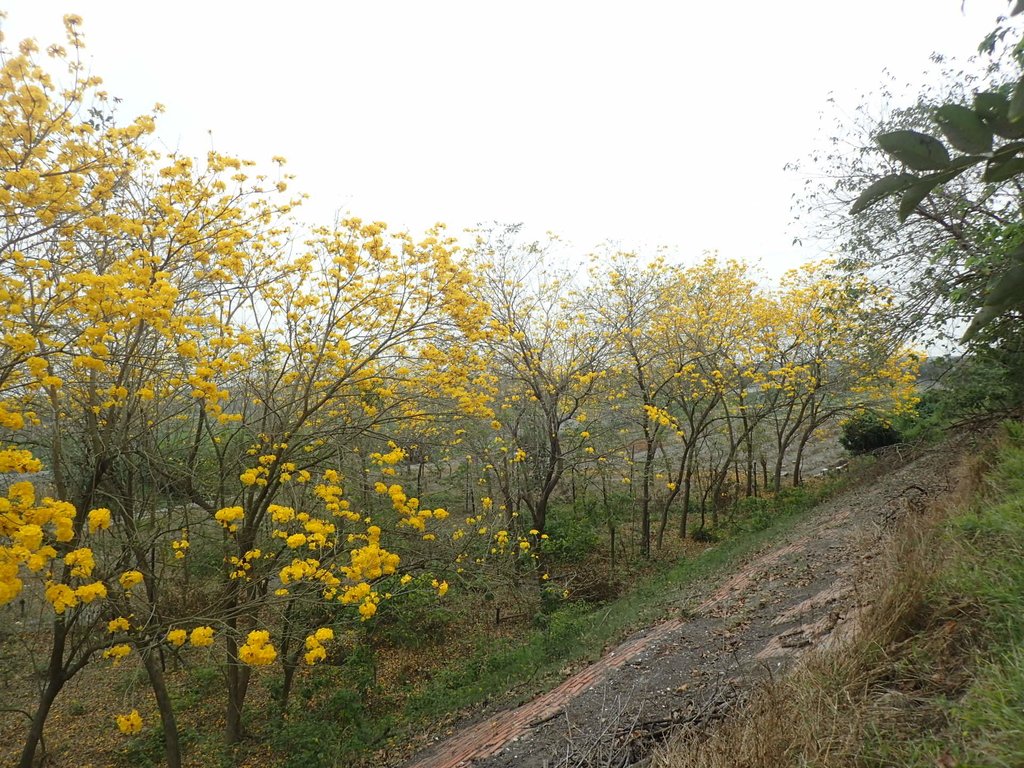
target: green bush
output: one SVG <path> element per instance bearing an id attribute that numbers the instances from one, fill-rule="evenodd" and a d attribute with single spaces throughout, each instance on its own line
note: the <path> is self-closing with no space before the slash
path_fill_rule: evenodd
<path id="1" fill-rule="evenodd" d="M 373 622 L 368 622 L 366 628 L 378 643 L 394 647 L 415 649 L 428 647 L 441 642 L 452 617 L 450 610 L 444 603 L 440 603 L 430 586 L 431 576 L 419 576 L 413 586 L 419 587 L 404 595 L 399 599 L 384 601 L 379 606 Z"/>
<path id="2" fill-rule="evenodd" d="M 872 412 L 863 412 L 852 417 L 843 424 L 840 442 L 843 447 L 855 454 L 869 453 L 874 450 L 902 442 L 902 436 L 891 422 Z"/>
<path id="3" fill-rule="evenodd" d="M 590 610 L 586 605 L 574 604 L 563 608 L 549 615 L 542 615 L 544 620 L 542 647 L 545 658 L 550 661 L 561 659 L 571 656 L 572 651 L 579 645 L 580 638 L 591 619 L 589 615 Z"/>
<path id="4" fill-rule="evenodd" d="M 390 719 L 372 713 L 368 708 L 367 699 L 375 684 L 372 650 L 359 647 L 338 667 L 323 665 L 299 687 L 296 693 L 298 699 L 273 733 L 270 740 L 273 747 L 287 756 L 282 768 L 331 768 L 368 751 L 378 744 L 391 727 Z"/>
<path id="5" fill-rule="evenodd" d="M 579 518 L 557 515 L 550 518 L 547 529 L 549 538 L 543 542 L 542 550 L 545 555 L 568 561 L 579 561 L 594 552 L 600 544 L 601 536 L 594 522 L 587 518 Z"/>
<path id="6" fill-rule="evenodd" d="M 719 536 L 713 531 L 703 527 L 699 527 L 694 529 L 691 535 L 691 540 L 702 543 L 713 543 L 719 541 Z"/>

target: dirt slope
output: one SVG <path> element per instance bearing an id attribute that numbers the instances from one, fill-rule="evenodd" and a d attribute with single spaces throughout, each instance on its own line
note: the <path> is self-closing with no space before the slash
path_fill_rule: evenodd
<path id="1" fill-rule="evenodd" d="M 878 552 L 886 530 L 897 517 L 915 512 L 927 497 L 950 491 L 957 450 L 948 444 L 888 471 L 875 481 L 850 490 L 824 504 L 784 538 L 761 550 L 723 581 L 683 598 L 687 618 L 669 620 L 640 632 L 550 692 L 520 706 L 465 727 L 407 764 L 407 768 L 578 768 L 603 765 L 628 766 L 642 762 L 655 744 L 680 722 L 709 723 L 720 718 L 743 698 L 760 676 L 779 673 L 809 648 L 836 641 L 853 627 L 859 608 L 857 584 Z"/>

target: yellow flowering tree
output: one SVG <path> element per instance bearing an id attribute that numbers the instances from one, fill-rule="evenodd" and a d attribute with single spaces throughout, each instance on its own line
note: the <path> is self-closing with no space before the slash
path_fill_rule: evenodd
<path id="1" fill-rule="evenodd" d="M 102 329 L 93 328 L 88 317 L 105 311 L 94 306 L 99 297 L 112 315 L 119 286 L 131 281 L 134 301 L 159 303 L 160 284 L 146 285 L 146 272 L 130 279 L 104 259 L 105 229 L 124 231 L 121 221 L 109 216 L 131 186 L 137 170 L 148 158 L 142 142 L 154 125 L 149 115 L 122 126 L 114 121 L 98 79 L 86 75 L 79 61 L 82 40 L 77 16 L 65 17 L 68 47 L 51 46 L 46 54 L 67 66 L 66 84 L 57 85 L 42 65 L 35 41 L 22 42 L 16 54 L 3 51 L 0 75 L 0 143 L 0 212 L 4 224 L 0 240 L 0 427 L 15 447 L 0 449 L 0 472 L 38 473 L 43 464 L 23 446 L 41 446 L 50 471 L 43 481 L 22 480 L 11 485 L 0 507 L 0 600 L 5 603 L 20 595 L 26 577 L 36 578 L 53 611 L 52 648 L 39 701 L 25 743 L 21 765 L 30 765 L 52 702 L 66 682 L 98 651 L 118 645 L 94 635 L 97 623 L 83 607 L 105 599 L 109 590 L 106 573 L 82 535 L 99 534 L 110 525 L 109 510 L 96 502 L 95 485 L 86 472 L 70 477 L 65 459 L 76 449 L 65 444 L 64 422 L 68 405 L 81 415 L 83 405 L 98 429 L 102 404 L 122 391 L 100 393 L 99 384 L 69 397 L 75 381 L 91 380 L 105 352 Z M 129 303 L 124 322 L 131 326 L 136 307 Z M 71 641 L 73 633 L 86 636 L 85 642 Z"/>
<path id="2" fill-rule="evenodd" d="M 422 424 L 454 412 L 490 415 L 473 352 L 486 312 L 467 291 L 474 279 L 441 229 L 419 240 L 358 219 L 316 231 L 296 250 L 285 217 L 297 200 L 285 197 L 288 176 L 257 174 L 248 163 L 214 152 L 203 161 L 148 152 L 142 144 L 154 121 L 145 116 L 121 128 L 104 107 L 103 94 L 71 59 L 72 89 L 54 86 L 29 43 L 4 60 L 1 109 L 5 111 L 0 203 L 5 217 L 0 349 L 0 427 L 13 447 L 0 449 L 0 472 L 49 472 L 46 483 L 14 482 L 0 505 L 0 599 L 7 603 L 21 594 L 26 578 L 37 578 L 53 617 L 46 682 L 25 743 L 21 764 L 30 766 L 52 703 L 69 678 L 97 656 L 113 664 L 137 656 L 147 672 L 162 717 L 168 763 L 181 764 L 174 713 L 158 659 L 161 648 L 204 648 L 220 639 L 226 651 L 228 739 L 238 740 L 250 667 L 294 659 L 300 645 L 309 664 L 322 659 L 326 634 L 317 639 L 310 601 L 331 602 L 367 620 L 384 597 L 373 584 L 396 573 L 400 556 L 384 546 L 391 529 L 421 536 L 440 512 L 422 509 L 396 486 L 379 526 L 350 505 L 340 459 L 354 444 L 383 446 L 405 424 Z M 224 563 L 213 585 L 192 566 L 197 548 Z M 117 722 L 127 734 L 143 727 L 136 711 Z M 73 49 L 81 46 L 77 19 L 67 19 Z M 25 445 L 44 447 L 37 458 Z"/>
<path id="3" fill-rule="evenodd" d="M 773 335 L 772 367 L 760 385 L 773 405 L 769 422 L 775 441 L 776 458 L 773 482 L 776 490 L 780 487 L 783 462 L 792 449 L 793 485 L 800 484 L 804 451 L 809 439 L 824 425 L 859 410 L 872 408 L 897 413 L 912 406 L 917 400 L 915 383 L 921 357 L 903 346 L 899 336 L 886 320 L 894 305 L 891 297 L 864 277 L 838 271 L 827 261 L 811 264 L 784 275 L 774 311 L 778 319 Z"/>
<path id="4" fill-rule="evenodd" d="M 584 300 L 569 285 L 566 277 L 547 272 L 544 263 L 544 245 L 522 242 L 518 227 L 479 233 L 474 253 L 481 264 L 481 302 L 490 308 L 490 333 L 483 341 L 490 364 L 502 388 L 486 456 L 510 516 L 525 505 L 536 537 L 545 533 L 550 502 L 570 466 L 586 457 L 588 406 L 597 403 L 604 378 L 608 341 L 586 317 Z"/>
<path id="5" fill-rule="evenodd" d="M 642 265 L 635 253 L 616 253 L 598 259 L 600 266 L 591 270 L 590 279 L 593 285 L 588 302 L 589 309 L 601 322 L 601 329 L 607 339 L 612 366 L 603 420 L 622 421 L 629 425 L 621 434 L 631 437 L 640 433 L 639 447 L 642 456 L 639 499 L 640 513 L 640 550 L 643 557 L 650 557 L 652 536 L 652 509 L 656 494 L 655 488 L 655 462 L 659 449 L 665 454 L 665 441 L 670 432 L 683 434 L 675 416 L 668 410 L 676 379 L 690 360 L 679 360 L 678 349 L 668 342 L 677 322 L 679 270 L 659 258 Z M 622 449 L 626 462 L 632 462 L 632 440 Z M 664 520 L 658 532 L 659 547 L 665 526 Z M 626 413 L 621 412 L 623 402 L 628 403 Z M 669 501 L 664 507 L 666 520 Z M 631 492 L 637 492 L 631 482 Z"/>
<path id="6" fill-rule="evenodd" d="M 477 367 L 471 352 L 484 314 L 464 290 L 474 279 L 454 256 L 454 244 L 438 230 L 417 243 L 406 233 L 389 234 L 383 224 L 348 220 L 336 228 L 317 230 L 286 281 L 263 282 L 247 301 L 252 319 L 219 326 L 225 340 L 200 351 L 215 374 L 212 390 L 227 392 L 216 428 L 204 429 L 205 457 L 213 466 L 209 473 L 182 472 L 174 481 L 186 484 L 190 497 L 214 514 L 224 533 L 228 626 L 229 740 L 240 739 L 240 716 L 251 667 L 238 664 L 240 650 L 234 639 L 248 630 L 263 606 L 276 605 L 285 618 L 281 638 L 286 663 L 296 664 L 295 650 L 306 636 L 298 607 L 312 594 L 356 608 L 363 619 L 371 617 L 383 595 L 371 587 L 376 580 L 395 573 L 399 557 L 384 546 L 385 532 L 353 504 L 349 487 L 365 481 L 341 460 L 354 448 L 377 442 L 381 448 L 407 424 L 422 424 L 456 411 L 489 414 L 486 401 L 470 382 Z M 381 482 L 387 499 L 382 515 L 399 530 L 423 536 L 438 514 L 422 507 L 396 483 Z M 384 479 L 391 479 L 390 466 L 404 459 L 404 451 L 394 446 L 374 453 Z M 204 476 L 214 483 L 204 488 L 199 483 Z"/>

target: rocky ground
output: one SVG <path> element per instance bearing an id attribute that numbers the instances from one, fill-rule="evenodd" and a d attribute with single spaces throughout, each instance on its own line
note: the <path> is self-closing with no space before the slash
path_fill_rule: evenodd
<path id="1" fill-rule="evenodd" d="M 896 453 L 884 460 L 880 477 L 845 492 L 824 504 L 785 537 L 760 550 L 720 583 L 704 585 L 681 598 L 679 616 L 637 633 L 551 691 L 523 705 L 463 726 L 407 764 L 407 768 L 580 768 L 643 765 L 654 747 L 679 725 L 710 725 L 734 708 L 763 676 L 781 673 L 807 650 L 838 641 L 856 627 L 856 618 L 863 605 L 858 591 L 894 522 L 951 489 L 958 450 L 948 444 L 905 463 Z"/>

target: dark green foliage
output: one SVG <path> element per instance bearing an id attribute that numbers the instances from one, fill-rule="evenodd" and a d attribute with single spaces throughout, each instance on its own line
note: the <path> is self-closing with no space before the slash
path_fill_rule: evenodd
<path id="1" fill-rule="evenodd" d="M 429 587 L 431 577 L 421 577 L 412 586 L 420 589 L 413 588 L 403 595 L 401 600 L 386 600 L 381 602 L 372 622 L 366 623 L 365 628 L 376 644 L 387 645 L 398 648 L 424 648 L 441 642 L 451 619 L 451 612 L 445 601 L 440 601 Z"/>
<path id="2" fill-rule="evenodd" d="M 159 768 L 165 765 L 164 754 L 164 732 L 157 722 L 156 727 L 145 727 L 138 737 L 126 742 L 123 749 L 118 753 L 118 765 L 122 765 L 126 768 Z M 200 743 L 201 737 L 197 731 L 189 727 L 180 727 L 179 732 L 179 738 L 183 747 L 187 749 Z"/>
<path id="3" fill-rule="evenodd" d="M 765 530 L 771 526 L 773 518 L 774 499 L 759 497 L 750 497 L 738 500 L 734 516 L 740 526 L 749 531 L 760 531 Z"/>
<path id="4" fill-rule="evenodd" d="M 901 130 L 882 134 L 877 137 L 878 144 L 888 153 L 906 165 L 909 169 L 917 171 L 941 170 L 949 166 L 950 156 L 945 146 L 935 138 L 921 132 L 910 130 Z"/>
<path id="5" fill-rule="evenodd" d="M 990 152 L 992 148 L 993 138 L 993 130 L 985 124 L 984 119 L 975 111 L 961 105 L 949 104 L 939 108 L 936 112 L 935 120 L 952 146 L 961 151 L 972 154 Z"/>
<path id="6" fill-rule="evenodd" d="M 918 177 L 911 174 L 900 173 L 883 177 L 874 182 L 863 191 L 852 206 L 850 213 L 854 215 L 859 214 L 875 203 L 891 195 L 905 190 L 917 181 Z"/>
<path id="7" fill-rule="evenodd" d="M 842 446 L 854 454 L 862 454 L 902 442 L 902 436 L 890 420 L 884 418 L 872 412 L 863 412 L 852 417 L 843 424 L 842 433 L 839 439 Z"/>
<path id="8" fill-rule="evenodd" d="M 585 604 L 575 604 L 565 605 L 551 614 L 540 614 L 538 620 L 543 631 L 541 637 L 541 646 L 545 661 L 554 661 L 572 656 L 574 651 L 579 644 L 580 638 L 590 621 L 590 610 Z"/>
<path id="9" fill-rule="evenodd" d="M 694 530 L 690 537 L 695 541 L 705 543 L 712 543 L 717 541 L 718 537 L 714 532 L 702 527 Z"/>
<path id="10" fill-rule="evenodd" d="M 917 406 L 915 414 L 899 418 L 896 423 L 908 439 L 929 435 L 937 429 L 980 418 L 1012 414 L 1024 405 L 1024 352 L 1019 342 L 1012 344 L 1008 343 L 996 348 L 978 348 L 969 356 L 959 359 L 938 361 L 935 365 L 944 369 L 936 387 L 925 392 Z"/>
<path id="11" fill-rule="evenodd" d="M 372 651 L 358 647 L 340 666 L 323 666 L 301 686 L 293 706 L 276 728 L 270 740 L 273 747 L 287 756 L 282 768 L 331 768 L 370 750 L 384 738 L 390 728 L 390 719 L 371 714 L 368 708 L 368 698 L 376 685 Z"/>
<path id="12" fill-rule="evenodd" d="M 988 185 L 1018 183 L 1024 174 L 1024 141 L 1017 140 L 1024 132 L 1024 75 L 1019 75 L 1020 61 L 1016 59 L 1018 74 L 1009 98 L 998 90 L 976 94 L 972 106 L 956 103 L 942 104 L 932 112 L 932 118 L 953 150 L 964 153 L 956 157 L 940 139 L 921 131 L 909 129 L 889 130 L 874 137 L 880 148 L 907 171 L 934 172 L 924 176 L 906 172 L 890 174 L 869 185 L 852 205 L 851 214 L 859 214 L 886 197 L 900 195 L 898 218 L 902 223 L 916 211 L 931 193 L 972 168 L 982 168 L 981 182 Z M 1019 245 L 1011 251 L 996 245 L 988 250 L 993 255 L 987 265 L 962 264 L 963 273 L 955 284 L 962 290 L 952 301 L 974 316 L 961 340 L 970 341 L 979 338 L 979 333 L 997 320 L 1024 308 L 1024 250 Z M 987 43 L 991 52 L 995 34 L 1001 39 L 1006 33 L 997 31 Z M 998 217 L 1011 230 L 1017 222 L 1006 223 L 1006 217 Z"/>
<path id="13" fill-rule="evenodd" d="M 601 540 L 601 535 L 596 523 L 588 517 L 573 517 L 565 513 L 552 515 L 546 528 L 550 538 L 543 542 L 542 551 L 545 555 L 573 562 L 581 560 L 596 550 Z"/>

